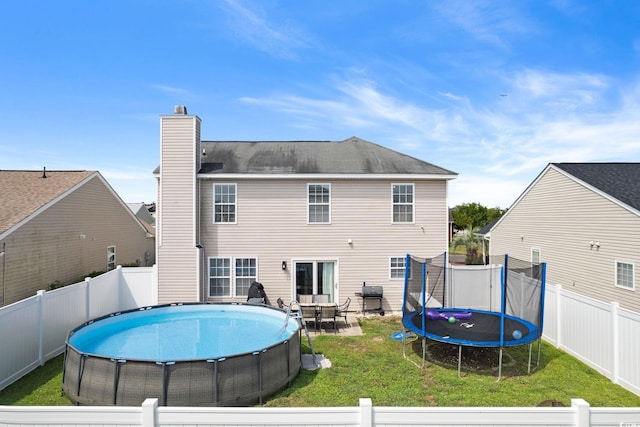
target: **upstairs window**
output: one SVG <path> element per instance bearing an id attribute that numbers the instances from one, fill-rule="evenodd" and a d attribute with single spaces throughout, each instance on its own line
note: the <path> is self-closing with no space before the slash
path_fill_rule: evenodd
<path id="1" fill-rule="evenodd" d="M 330 216 L 331 212 L 330 208 L 331 196 L 331 188 L 330 184 L 308 184 L 308 223 L 319 224 L 329 224 L 331 220 Z"/>
<path id="2" fill-rule="evenodd" d="M 214 223 L 236 223 L 236 184 L 214 184 Z"/>
<path id="3" fill-rule="evenodd" d="M 620 261 L 616 261 L 616 287 L 618 287 L 630 290 L 634 290 L 634 264 Z"/>
<path id="4" fill-rule="evenodd" d="M 414 219 L 414 184 L 392 184 L 393 215 L 392 222 L 395 223 L 413 223 Z"/>

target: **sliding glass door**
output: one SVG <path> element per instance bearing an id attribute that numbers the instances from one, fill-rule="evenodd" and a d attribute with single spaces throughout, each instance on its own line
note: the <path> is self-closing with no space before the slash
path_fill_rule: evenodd
<path id="1" fill-rule="evenodd" d="M 313 261 L 294 261 L 295 281 L 295 291 L 296 295 L 302 295 L 325 294 L 329 295 L 329 300 L 332 302 L 336 301 L 337 284 L 336 269 L 337 261 L 323 261 L 315 260 Z"/>

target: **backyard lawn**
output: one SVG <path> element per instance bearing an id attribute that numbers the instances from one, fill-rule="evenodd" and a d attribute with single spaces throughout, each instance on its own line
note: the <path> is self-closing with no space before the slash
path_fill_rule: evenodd
<path id="1" fill-rule="evenodd" d="M 474 365 L 473 370 L 463 369 L 462 378 L 458 378 L 457 367 L 447 364 L 453 361 L 441 345 L 430 345 L 435 355 L 445 362 L 429 361 L 422 370 L 420 340 L 407 345 L 407 359 L 402 355 L 402 343 L 389 337 L 402 329 L 399 318 L 387 316 L 360 319 L 364 336 L 335 336 L 329 333 L 313 338 L 315 353 L 322 354 L 331 361 L 332 368 L 313 371 L 303 370 L 291 387 L 268 400 L 264 406 L 282 407 L 323 406 L 357 406 L 360 397 L 371 398 L 375 406 L 535 406 L 544 401 L 555 400 L 569 407 L 571 398 L 584 398 L 592 407 L 640 407 L 640 397 L 620 387 L 569 355 L 543 343 L 540 364 L 527 376 L 528 349 L 524 347 L 507 349 L 502 381 L 498 381 L 494 371 L 477 369 L 484 367 L 484 358 L 497 366 L 497 357 L 490 351 L 483 351 L 463 359 Z M 62 355 L 0 392 L 0 405 L 67 405 L 71 404 L 61 392 Z M 309 352 L 306 340 L 303 335 L 303 352 Z"/>

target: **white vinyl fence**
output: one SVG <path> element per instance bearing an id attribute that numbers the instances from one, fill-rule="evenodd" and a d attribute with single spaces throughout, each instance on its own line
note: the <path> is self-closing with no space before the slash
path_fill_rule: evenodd
<path id="1" fill-rule="evenodd" d="M 640 408 L 592 408 L 583 399 L 573 399 L 571 407 L 486 408 L 420 407 L 374 407 L 370 399 L 360 399 L 359 406 L 353 407 L 256 408 L 210 408 L 158 407 L 157 399 L 148 399 L 139 407 L 45 407 L 39 408 L 19 407 L 0 407 L 0 426 L 38 426 L 59 427 L 66 426 L 161 427 L 236 427 L 283 426 L 314 427 L 322 426 L 333 427 L 460 426 L 474 427 L 505 426 L 525 426 L 588 427 L 592 426 L 625 427 L 640 426 Z"/>
<path id="2" fill-rule="evenodd" d="M 559 285 L 547 287 L 545 302 L 545 313 L 543 335 L 544 339 L 592 367 L 616 383 L 640 396 L 640 365 L 638 357 L 640 353 L 640 313 L 630 311 L 619 307 L 618 302 L 604 303 L 566 290 Z"/>
<path id="3" fill-rule="evenodd" d="M 425 408 L 375 407 L 369 399 L 362 399 L 358 407 L 320 408 L 192 408 L 158 407 L 156 399 L 149 399 L 140 407 L 22 407 L 0 406 L 0 426 L 104 426 L 106 422 L 113 427 L 126 426 L 156 427 L 173 426 L 323 426 L 332 427 L 363 426 L 367 427 L 464 425 L 469 426 L 517 425 L 640 427 L 640 408 L 592 408 L 582 399 L 573 399 L 571 407 L 525 408 Z M 116 311 L 157 304 L 156 267 L 142 268 L 119 268 L 96 278 L 48 292 L 40 292 L 35 296 L 0 309 L 0 390 L 62 352 L 68 331 L 90 319 Z M 621 309 L 617 303 L 601 303 L 565 290 L 560 286 L 547 286 L 543 338 L 593 367 L 613 381 L 640 395 L 640 372 L 637 357 L 640 352 L 640 314 Z M 496 279 L 489 273 L 486 279 L 493 283 Z"/>
<path id="4" fill-rule="evenodd" d="M 64 351 L 65 338 L 70 330 L 93 318 L 119 311 L 156 304 L 157 299 L 153 289 L 155 267 L 122 268 L 118 268 L 95 278 L 88 278 L 82 282 L 46 292 L 41 290 L 34 296 L 4 307 L 0 311 L 0 390 Z"/>

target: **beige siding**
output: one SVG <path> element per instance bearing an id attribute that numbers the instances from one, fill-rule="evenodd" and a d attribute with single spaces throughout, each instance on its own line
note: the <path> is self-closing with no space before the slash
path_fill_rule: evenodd
<path id="1" fill-rule="evenodd" d="M 163 142 L 161 147 L 160 190 L 158 209 L 157 237 L 158 245 L 157 255 L 158 261 L 158 290 L 160 303 L 183 301 L 184 302 L 199 300 L 197 265 L 198 255 L 196 246 L 196 182 L 195 175 L 197 148 L 199 144 L 199 119 L 195 116 L 166 116 L 161 118 L 161 137 Z"/>
<path id="2" fill-rule="evenodd" d="M 147 241 L 145 229 L 120 202 L 99 177 L 95 176 L 83 185 L 57 202 L 13 232 L 2 241 L 6 244 L 6 268 L 4 276 L 5 305 L 33 295 L 39 290 L 47 289 L 50 284 L 56 282 L 67 284 L 83 280 L 89 273 L 105 271 L 107 267 L 107 247 L 116 246 L 116 264 L 144 264 Z M 0 262 L 0 278 L 2 267 Z"/>
<path id="3" fill-rule="evenodd" d="M 640 262 L 640 217 L 552 168 L 546 171 L 524 196 L 508 213 L 491 233 L 491 254 L 507 253 L 517 258 L 530 260 L 531 247 L 540 248 L 541 260 L 547 262 L 547 279 L 550 284 L 559 284 L 568 289 L 606 302 L 617 301 L 625 308 L 640 312 L 640 299 L 637 292 L 615 287 L 615 261 L 622 261 L 635 263 L 635 279 L 637 284 Z M 591 241 L 601 243 L 599 248 L 589 245 Z"/>
<path id="4" fill-rule="evenodd" d="M 408 253 L 429 257 L 446 251 L 447 234 L 446 182 L 442 180 L 415 182 L 415 224 L 392 224 L 391 181 L 359 180 L 319 180 L 315 181 L 301 180 L 236 180 L 215 182 L 233 182 L 237 184 L 237 224 L 213 224 L 213 181 L 207 180 L 201 183 L 201 219 L 202 241 L 207 256 L 258 257 L 259 280 L 264 284 L 269 298 L 274 302 L 280 296 L 286 301 L 293 299 L 292 260 L 338 260 L 338 295 L 341 302 L 350 296 L 356 309 L 361 302 L 353 295 L 360 290 L 363 282 L 384 286 L 385 309 L 399 311 L 402 302 L 403 280 L 389 278 L 389 257 L 403 257 Z M 331 224 L 307 224 L 307 183 L 331 183 Z M 287 272 L 281 269 L 282 260 L 287 262 Z"/>

